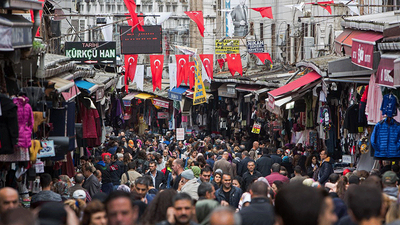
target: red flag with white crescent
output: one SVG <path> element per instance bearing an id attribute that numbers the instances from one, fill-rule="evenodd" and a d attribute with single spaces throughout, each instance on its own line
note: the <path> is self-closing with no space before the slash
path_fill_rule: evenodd
<path id="1" fill-rule="evenodd" d="M 183 80 L 186 84 L 188 79 L 187 76 L 188 64 L 187 64 L 189 61 L 189 55 L 175 55 L 176 59 L 177 67 L 177 87 L 179 87 Z"/>
<path id="2" fill-rule="evenodd" d="M 187 69 L 188 75 L 188 79 L 190 90 L 194 86 L 195 82 L 195 62 L 188 62 L 188 71 Z"/>
<path id="3" fill-rule="evenodd" d="M 218 64 L 219 64 L 221 70 L 223 67 L 225 62 L 227 61 L 226 58 L 221 58 L 223 59 L 217 59 Z"/>
<path id="4" fill-rule="evenodd" d="M 207 74 L 210 79 L 213 79 L 213 54 L 201 54 L 199 55 L 205 69 Z"/>
<path id="5" fill-rule="evenodd" d="M 199 30 L 202 37 L 204 37 L 204 29 L 205 31 L 204 24 L 204 19 L 202 11 L 186 11 L 185 14 L 189 16 L 189 18 L 193 20 L 197 25 Z"/>
<path id="6" fill-rule="evenodd" d="M 126 55 L 124 56 L 125 68 L 125 89 L 128 94 L 128 77 L 131 83 L 134 79 L 135 74 L 136 70 L 137 62 L 138 55 Z"/>
<path id="7" fill-rule="evenodd" d="M 124 2 L 128 10 L 130 15 L 131 15 L 132 25 L 132 33 L 135 27 L 136 28 L 137 27 L 139 31 L 144 31 L 144 30 L 141 24 L 138 19 L 136 11 L 136 4 L 134 0 L 124 0 Z"/>
<path id="8" fill-rule="evenodd" d="M 271 64 L 273 63 L 271 57 L 269 53 L 252 53 L 259 58 L 263 64 L 265 64 L 265 60 L 267 60 L 271 62 Z"/>
<path id="9" fill-rule="evenodd" d="M 150 55 L 150 60 L 152 76 L 153 90 L 154 92 L 157 87 L 161 90 L 163 88 L 161 87 L 162 81 L 162 76 L 163 68 L 164 56 L 162 55 Z"/>
<path id="10" fill-rule="evenodd" d="M 228 64 L 228 68 L 233 77 L 236 71 L 237 72 L 242 76 L 243 76 L 242 68 L 242 64 L 240 54 L 226 54 L 227 57 L 226 60 Z"/>

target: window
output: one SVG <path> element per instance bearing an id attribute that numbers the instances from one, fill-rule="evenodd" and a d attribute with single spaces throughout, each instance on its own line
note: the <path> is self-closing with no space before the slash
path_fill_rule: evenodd
<path id="1" fill-rule="evenodd" d="M 167 12 L 171 12 L 171 6 L 169 5 L 165 6 L 168 8 L 166 8 Z"/>
<path id="2" fill-rule="evenodd" d="M 104 5 L 102 4 L 100 4 L 100 12 L 103 12 L 104 10 Z"/>
<path id="3" fill-rule="evenodd" d="M 264 38 L 264 30 L 263 23 L 260 23 L 260 39 L 263 40 Z"/>
<path id="4" fill-rule="evenodd" d="M 153 10 L 152 5 L 149 5 L 148 8 L 149 9 L 148 12 L 152 12 Z"/>
<path id="5" fill-rule="evenodd" d="M 159 12 L 163 12 L 164 7 L 165 6 L 161 5 L 159 7 Z"/>
<path id="6" fill-rule="evenodd" d="M 178 6 L 174 5 L 172 10 L 174 11 L 172 12 L 176 12 L 177 11 L 177 7 Z"/>

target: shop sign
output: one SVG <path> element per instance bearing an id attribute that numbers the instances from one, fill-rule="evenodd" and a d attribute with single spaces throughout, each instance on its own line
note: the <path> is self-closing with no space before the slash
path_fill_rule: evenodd
<path id="1" fill-rule="evenodd" d="M 351 155 L 342 155 L 342 163 L 346 163 L 350 164 L 354 163 L 353 158 Z"/>
<path id="2" fill-rule="evenodd" d="M 254 123 L 252 129 L 252 131 L 251 132 L 255 134 L 260 134 L 261 126 L 259 123 Z"/>
<path id="3" fill-rule="evenodd" d="M 104 87 L 100 87 L 102 88 L 98 88 L 96 91 L 96 102 L 98 102 L 102 100 L 104 96 Z"/>
<path id="4" fill-rule="evenodd" d="M 169 102 L 168 101 L 164 101 L 160 99 L 155 98 L 154 100 L 153 98 L 153 104 L 156 106 L 162 107 L 163 108 L 167 108 L 168 110 L 169 106 Z"/>
<path id="5" fill-rule="evenodd" d="M 215 54 L 239 54 L 239 39 L 226 39 L 222 41 L 218 40 L 215 41 Z"/>
<path id="6" fill-rule="evenodd" d="M 393 87 L 394 85 L 394 59 L 390 58 L 381 58 L 377 71 L 376 83 L 383 86 Z"/>
<path id="7" fill-rule="evenodd" d="M 169 113 L 167 112 L 157 112 L 157 118 L 160 119 L 168 119 L 169 117 Z"/>
<path id="8" fill-rule="evenodd" d="M 268 106 L 272 109 L 274 109 L 275 105 L 275 100 L 273 96 L 269 95 L 268 98 Z"/>
<path id="9" fill-rule="evenodd" d="M 218 95 L 221 97 L 236 98 L 236 91 L 235 86 L 234 86 L 225 85 L 218 88 Z"/>
<path id="10" fill-rule="evenodd" d="M 373 69 L 373 57 L 374 45 L 363 43 L 358 42 L 357 40 L 353 40 L 352 49 L 352 62 L 355 64 L 365 68 L 372 69 Z"/>
<path id="11" fill-rule="evenodd" d="M 179 140 L 184 140 L 185 133 L 185 129 L 183 128 L 177 128 L 176 131 L 176 139 Z"/>
<path id="12" fill-rule="evenodd" d="M 132 26 L 121 26 L 120 30 L 121 46 L 121 54 L 147 54 L 162 53 L 162 29 L 160 24 L 155 26 L 142 26 L 145 31 L 142 32 L 135 28 L 132 33 Z"/>
<path id="13" fill-rule="evenodd" d="M 38 158 L 50 157 L 54 157 L 55 155 L 54 142 L 53 140 L 49 140 L 47 141 L 41 141 L 42 149 L 38 152 L 37 157 Z"/>
<path id="14" fill-rule="evenodd" d="M 175 101 L 181 101 L 182 99 L 182 94 L 176 93 L 169 91 L 168 92 L 168 98 Z"/>
<path id="15" fill-rule="evenodd" d="M 116 64 L 116 42 L 65 42 L 65 55 L 70 58 L 74 61 L 79 61 L 86 64 Z"/>
<path id="16" fill-rule="evenodd" d="M 264 41 L 247 41 L 247 47 L 248 53 L 257 53 L 264 52 Z"/>

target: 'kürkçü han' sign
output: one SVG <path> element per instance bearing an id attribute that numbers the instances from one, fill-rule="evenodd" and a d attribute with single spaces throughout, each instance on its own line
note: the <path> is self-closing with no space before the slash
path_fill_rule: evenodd
<path id="1" fill-rule="evenodd" d="M 75 61 L 79 61 L 86 64 L 115 64 L 116 60 L 116 42 L 65 42 L 65 55 Z"/>

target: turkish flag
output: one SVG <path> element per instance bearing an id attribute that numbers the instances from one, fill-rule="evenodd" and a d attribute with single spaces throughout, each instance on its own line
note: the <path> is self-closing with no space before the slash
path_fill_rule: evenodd
<path id="1" fill-rule="evenodd" d="M 330 5 L 326 5 L 328 4 L 332 4 L 335 2 L 333 1 L 325 1 L 321 2 L 318 2 L 316 3 L 322 7 L 322 8 L 326 9 L 329 13 L 330 14 L 332 14 L 332 10 Z"/>
<path id="2" fill-rule="evenodd" d="M 250 8 L 256 11 L 260 12 L 260 13 L 263 18 L 266 17 L 272 19 L 273 19 L 272 8 L 270 7 L 262 7 L 258 8 Z"/>
<path id="3" fill-rule="evenodd" d="M 136 5 L 134 1 L 135 0 L 124 0 L 124 2 L 128 10 L 130 15 L 131 15 L 132 25 L 132 33 L 135 27 L 137 27 L 139 31 L 144 31 L 144 30 L 138 19 L 137 14 L 135 11 L 136 9 Z"/>
<path id="4" fill-rule="evenodd" d="M 126 55 L 124 56 L 125 68 L 125 78 L 124 76 L 125 82 L 125 89 L 128 94 L 128 77 L 131 82 L 135 79 L 134 78 L 136 70 L 137 62 L 138 55 Z"/>
<path id="5" fill-rule="evenodd" d="M 199 55 L 205 69 L 207 74 L 210 79 L 213 79 L 213 54 L 201 54 Z"/>
<path id="6" fill-rule="evenodd" d="M 177 64 L 177 87 L 179 87 L 183 80 L 186 84 L 188 79 L 187 76 L 188 64 L 187 64 L 189 61 L 189 55 L 175 55 Z"/>
<path id="7" fill-rule="evenodd" d="M 221 70 L 222 68 L 223 67 L 225 62 L 226 62 L 226 58 L 222 58 L 224 59 L 217 59 L 217 61 L 220 67 Z"/>
<path id="8" fill-rule="evenodd" d="M 267 60 L 271 62 L 271 64 L 273 63 L 271 57 L 269 53 L 252 53 L 259 58 L 263 64 L 265 64 L 265 60 Z"/>
<path id="9" fill-rule="evenodd" d="M 33 23 L 35 22 L 34 19 L 34 14 L 33 10 L 30 10 L 32 24 Z M 40 26 L 39 26 L 36 32 L 35 37 L 40 37 Z M 39 10 L 39 15 L 40 19 L 42 18 L 43 10 Z M 42 2 L 42 8 L 43 8 L 45 0 L 39 0 L 39 2 Z M 33 32 L 35 32 L 34 30 Z"/>
<path id="10" fill-rule="evenodd" d="M 195 83 L 195 62 L 188 62 L 188 68 L 187 72 L 188 74 L 187 78 L 188 76 L 189 86 L 191 90 Z"/>
<path id="11" fill-rule="evenodd" d="M 242 76 L 243 76 L 242 68 L 242 64 L 240 54 L 227 54 L 227 56 L 226 60 L 228 64 L 228 68 L 233 77 L 236 71 L 237 72 Z"/>
<path id="12" fill-rule="evenodd" d="M 161 90 L 162 88 L 161 83 L 162 85 L 162 76 L 163 68 L 164 56 L 162 55 L 150 55 L 150 60 L 152 76 L 153 89 L 153 93 L 157 87 Z"/>
<path id="13" fill-rule="evenodd" d="M 204 24 L 204 20 L 202 11 L 187 11 L 184 13 L 190 17 L 197 25 L 201 35 L 202 36 L 204 37 L 204 29 L 205 31 Z"/>

